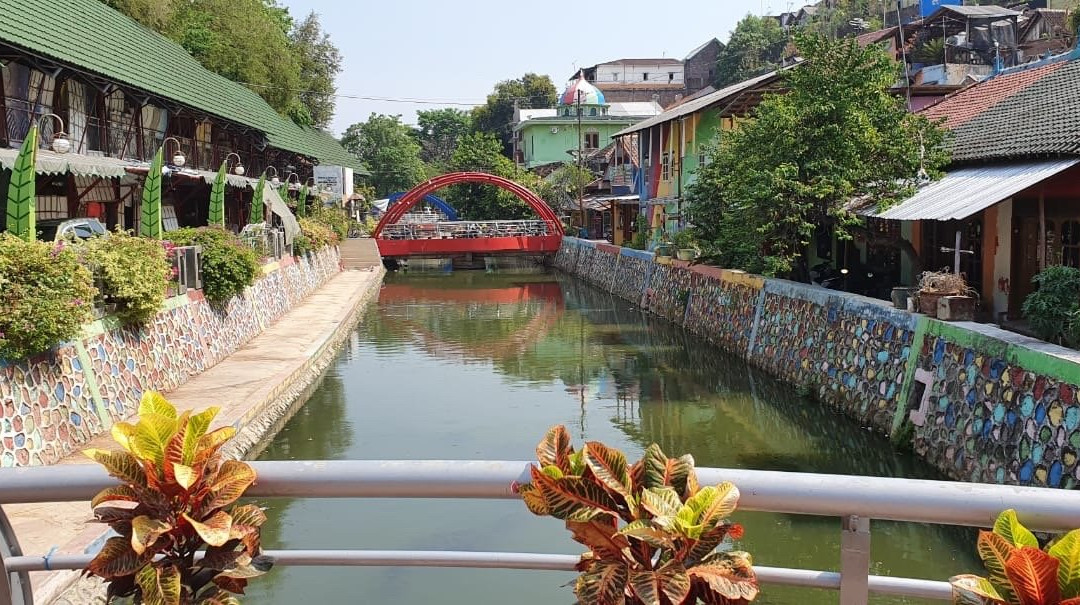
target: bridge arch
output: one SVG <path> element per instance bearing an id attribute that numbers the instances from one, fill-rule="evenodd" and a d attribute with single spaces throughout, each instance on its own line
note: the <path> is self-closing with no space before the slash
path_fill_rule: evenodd
<path id="1" fill-rule="evenodd" d="M 459 221 L 456 209 L 443 199 L 433 194 L 428 194 L 423 196 L 422 200 L 427 203 L 442 211 L 449 221 Z M 389 195 L 388 201 L 389 201 L 388 207 L 397 203 L 405 194 L 405 192 L 396 192 Z"/>
<path id="2" fill-rule="evenodd" d="M 542 220 L 550 222 L 553 233 L 561 237 L 564 233 L 562 225 L 556 214 L 544 200 L 527 188 L 511 180 L 483 172 L 457 172 L 442 175 L 421 183 L 406 193 L 388 209 L 381 219 L 372 236 L 378 240 L 386 226 L 397 223 L 407 212 L 427 195 L 447 186 L 466 183 L 489 184 L 509 192 L 528 204 L 539 216 Z"/>

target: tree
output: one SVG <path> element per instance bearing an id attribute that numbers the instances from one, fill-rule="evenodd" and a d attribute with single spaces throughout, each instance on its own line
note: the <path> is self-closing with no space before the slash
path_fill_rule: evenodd
<path id="1" fill-rule="evenodd" d="M 299 71 L 299 92 L 289 115 L 298 123 L 311 125 L 321 128 L 326 128 L 334 115 L 336 86 L 335 79 L 341 70 L 342 57 L 338 49 L 322 29 L 317 15 L 313 12 L 293 27 L 290 36 L 293 53 L 297 59 Z"/>
<path id="2" fill-rule="evenodd" d="M 903 100 L 888 93 L 899 72 L 899 66 L 879 47 L 860 48 L 854 40 L 833 41 L 817 35 L 798 35 L 798 48 L 808 61 L 786 74 L 787 94 L 766 96 L 753 117 L 742 122 L 737 130 L 723 133 L 694 185 L 689 188 L 689 213 L 700 241 L 727 266 L 773 275 L 790 275 L 798 265 L 797 277 L 805 277 L 802 257 L 818 225 L 833 229 L 838 237 L 849 238 L 854 233 L 864 233 L 850 207 L 853 202 L 887 207 L 910 193 L 918 180 L 934 174 L 947 160 L 943 130 L 925 118 L 906 111 Z"/>
<path id="3" fill-rule="evenodd" d="M 597 177 L 590 170 L 571 163 L 565 163 L 546 177 L 542 179 L 538 193 L 543 197 L 558 215 L 562 216 L 574 213 L 579 211 L 578 204 L 579 192 Z"/>
<path id="4" fill-rule="evenodd" d="M 341 139 L 341 144 L 349 151 L 359 157 L 371 173 L 369 181 L 380 197 L 398 191 L 406 191 L 425 178 L 425 167 L 420 158 L 420 146 L 412 137 L 410 127 L 400 122 L 401 115 L 392 116 L 372 113 L 367 121 L 351 125 Z"/>
<path id="5" fill-rule="evenodd" d="M 434 109 L 417 111 L 417 127 L 413 133 L 421 148 L 421 159 L 425 162 L 438 168 L 443 168 L 447 166 L 462 137 L 470 131 L 470 112 L 451 108 Z"/>
<path id="6" fill-rule="evenodd" d="M 473 110 L 473 130 L 491 133 L 501 141 L 504 154 L 510 158 L 512 154 L 512 125 L 516 100 L 518 108 L 547 108 L 554 107 L 557 99 L 557 91 L 549 76 L 526 73 L 521 78 L 502 81 L 495 86 L 494 90 L 487 98 L 487 103 Z"/>
<path id="7" fill-rule="evenodd" d="M 722 88 L 774 70 L 779 66 L 788 42 L 788 35 L 774 18 L 748 15 L 736 25 L 727 44 L 718 54 L 715 87 Z"/>
<path id="8" fill-rule="evenodd" d="M 451 157 L 450 168 L 456 171 L 481 171 L 513 180 L 535 191 L 539 189 L 539 179 L 533 174 L 520 169 L 503 154 L 500 142 L 494 135 L 484 132 L 474 132 L 463 136 Z M 447 196 L 448 201 L 462 217 L 474 220 L 506 220 L 530 218 L 534 216 L 532 209 L 525 203 L 509 192 L 482 184 L 453 185 Z"/>

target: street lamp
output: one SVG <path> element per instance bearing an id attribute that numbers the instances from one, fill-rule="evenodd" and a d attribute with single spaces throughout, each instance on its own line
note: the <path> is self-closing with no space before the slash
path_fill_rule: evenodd
<path id="1" fill-rule="evenodd" d="M 230 152 L 225 159 L 227 165 L 230 157 L 236 156 L 236 164 L 233 170 L 233 173 L 238 176 L 244 176 L 245 170 L 240 157 L 236 152 Z"/>
<path id="2" fill-rule="evenodd" d="M 72 146 L 70 141 L 64 131 L 64 125 L 63 121 L 58 115 L 51 113 L 43 114 L 39 119 L 39 129 L 42 120 L 49 117 L 53 118 L 58 122 L 60 126 L 59 130 L 55 133 L 51 145 L 51 149 L 58 154 L 65 154 L 69 152 Z"/>
<path id="3" fill-rule="evenodd" d="M 182 168 L 186 162 L 186 158 L 182 151 L 182 147 L 178 139 L 174 137 L 166 137 L 163 142 L 163 147 L 167 151 L 169 141 L 173 141 L 176 145 L 177 149 L 176 154 L 171 157 L 171 165 Z"/>
<path id="4" fill-rule="evenodd" d="M 298 175 L 294 172 L 287 174 L 285 182 L 286 194 L 288 194 L 289 186 L 294 178 L 299 190 L 300 183 L 300 179 Z"/>
<path id="5" fill-rule="evenodd" d="M 281 182 L 279 177 L 278 172 L 274 166 L 268 166 L 264 171 L 264 175 L 268 171 L 273 170 L 273 176 L 270 180 L 270 183 L 274 186 L 278 186 Z"/>

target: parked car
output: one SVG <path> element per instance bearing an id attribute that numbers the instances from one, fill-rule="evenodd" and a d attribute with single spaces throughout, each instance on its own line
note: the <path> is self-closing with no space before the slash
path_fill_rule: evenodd
<path id="1" fill-rule="evenodd" d="M 70 219 L 49 219 L 37 221 L 38 241 L 66 241 L 86 239 L 97 237 L 108 236 L 108 231 L 98 219 L 85 217 Z"/>

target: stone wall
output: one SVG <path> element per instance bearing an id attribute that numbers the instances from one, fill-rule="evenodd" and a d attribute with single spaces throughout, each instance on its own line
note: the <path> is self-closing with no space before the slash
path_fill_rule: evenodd
<path id="1" fill-rule="evenodd" d="M 70 454 L 115 422 L 133 415 L 144 389 L 170 391 L 230 355 L 293 307 L 340 270 L 338 251 L 328 249 L 297 262 L 290 259 L 264 267 L 264 275 L 243 295 L 230 301 L 223 309 L 211 305 L 196 291 L 171 299 L 153 321 L 141 327 L 123 327 L 110 317 L 88 325 L 81 339 L 59 345 L 53 351 L 24 362 L 8 364 L 0 360 L 0 467 L 52 464 Z"/>
<path id="2" fill-rule="evenodd" d="M 566 237 L 556 259 L 556 266 L 693 332 L 781 378 L 812 391 L 821 399 L 859 422 L 898 440 L 910 440 L 916 453 L 957 480 L 1073 488 L 1080 482 L 1080 404 L 1076 401 L 1080 382 L 1080 353 L 988 326 L 967 322 L 948 323 L 893 308 L 886 302 L 807 285 L 679 262 L 658 262 L 649 254 Z"/>

